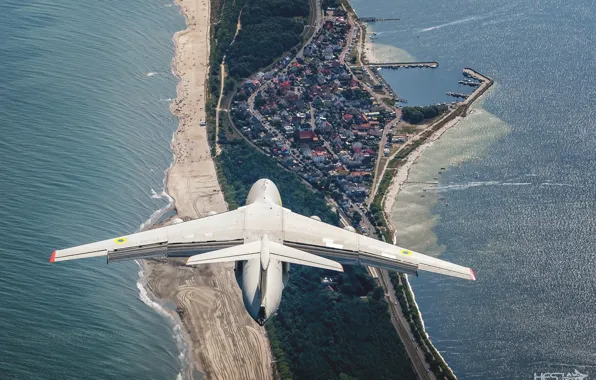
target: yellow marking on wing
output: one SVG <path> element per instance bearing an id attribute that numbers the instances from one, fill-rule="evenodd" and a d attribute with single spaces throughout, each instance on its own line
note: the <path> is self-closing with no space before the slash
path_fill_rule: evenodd
<path id="1" fill-rule="evenodd" d="M 115 243 L 119 244 L 123 244 L 126 243 L 127 239 L 126 237 L 122 237 L 115 239 Z"/>

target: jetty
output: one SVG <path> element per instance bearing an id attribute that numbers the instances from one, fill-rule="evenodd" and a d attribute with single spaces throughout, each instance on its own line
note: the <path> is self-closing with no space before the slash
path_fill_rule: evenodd
<path id="1" fill-rule="evenodd" d="M 469 96 L 468 94 L 452 92 L 447 92 L 446 95 L 458 98 L 464 98 L 464 99 L 468 97 Z"/>
<path id="2" fill-rule="evenodd" d="M 394 69 L 405 68 L 437 68 L 440 64 L 437 62 L 381 62 L 377 63 L 370 63 L 366 64 L 367 67 L 372 68 Z"/>
<path id="3" fill-rule="evenodd" d="M 465 68 L 463 71 L 463 75 L 465 76 L 481 82 L 481 85 L 470 95 L 464 100 L 463 104 L 465 108 L 465 112 L 467 112 L 470 105 L 477 99 L 487 90 L 494 84 L 494 81 L 488 77 L 470 68 Z"/>
<path id="4" fill-rule="evenodd" d="M 471 80 L 461 80 L 457 83 L 464 85 L 474 87 L 479 87 L 481 84 L 481 82 L 479 82 Z"/>

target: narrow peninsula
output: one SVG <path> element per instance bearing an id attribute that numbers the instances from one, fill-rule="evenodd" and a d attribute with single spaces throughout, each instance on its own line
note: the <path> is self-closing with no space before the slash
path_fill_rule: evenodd
<path id="1" fill-rule="evenodd" d="M 386 218 L 413 163 L 431 143 L 468 113 L 470 105 L 492 85 L 492 80 L 471 69 L 464 69 L 465 83 L 476 90 L 459 102 L 427 107 L 402 107 L 403 101 L 378 72 L 380 68 L 404 70 L 437 68 L 439 62 L 380 62 L 373 57 L 366 33 L 366 20 L 358 18 L 348 2 L 289 0 L 282 4 L 269 0 L 253 3 L 247 0 L 177 0 L 188 28 L 176 34 L 173 73 L 181 79 L 171 109 L 180 121 L 172 142 L 174 161 L 167 178 L 167 191 L 174 199 L 177 218 L 190 220 L 241 206 L 251 184 L 265 176 L 278 184 L 285 205 L 303 215 L 316 215 L 326 222 L 352 227 L 364 234 L 393 242 L 393 228 Z M 192 365 L 187 377 L 200 379 L 200 373 L 214 379 L 388 378 L 411 379 L 456 378 L 427 336 L 406 277 L 373 268 L 347 267 L 345 274 L 331 274 L 318 269 L 295 267 L 277 316 L 262 329 L 245 312 L 233 273 L 233 265 L 212 265 L 207 268 L 189 268 L 178 262 L 145 261 L 151 291 L 160 299 L 173 301 L 189 335 Z"/>

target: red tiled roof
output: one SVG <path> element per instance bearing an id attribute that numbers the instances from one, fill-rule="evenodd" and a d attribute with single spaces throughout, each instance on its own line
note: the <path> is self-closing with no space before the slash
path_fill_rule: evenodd
<path id="1" fill-rule="evenodd" d="M 312 139 L 315 137 L 315 133 L 312 131 L 300 131 L 299 134 L 299 138 L 302 139 Z"/>

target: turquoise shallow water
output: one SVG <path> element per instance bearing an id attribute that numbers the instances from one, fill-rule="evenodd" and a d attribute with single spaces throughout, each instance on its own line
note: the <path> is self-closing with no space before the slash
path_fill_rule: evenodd
<path id="1" fill-rule="evenodd" d="M 430 336 L 460 379 L 532 379 L 535 373 L 578 371 L 596 376 L 596 276 L 596 184 L 594 174 L 596 135 L 594 131 L 596 88 L 592 80 L 595 71 L 596 9 L 591 1 L 464 1 L 408 0 L 397 3 L 386 0 L 370 2 L 354 0 L 356 8 L 362 16 L 401 17 L 401 22 L 376 23 L 377 43 L 400 47 L 419 60 L 438 60 L 445 72 L 457 72 L 468 65 L 495 79 L 497 86 L 484 103 L 484 112 L 461 124 L 476 123 L 468 132 L 447 133 L 442 148 L 428 152 L 442 162 L 421 163 L 422 177 L 435 177 L 440 167 L 449 166 L 440 177 L 436 197 L 423 197 L 422 187 L 408 186 L 406 199 L 394 212 L 394 217 L 402 220 L 398 240 L 432 252 L 442 252 L 441 257 L 473 267 L 479 279 L 475 284 L 424 274 L 412 281 Z M 404 97 L 420 97 L 418 84 L 393 78 L 388 79 Z M 421 89 L 441 88 L 445 84 L 425 81 Z M 449 144 L 455 153 L 449 153 Z"/>
<path id="2" fill-rule="evenodd" d="M 156 312 L 141 300 L 137 286 L 139 267 L 134 263 L 106 265 L 103 259 L 49 265 L 48 260 L 52 250 L 137 230 L 154 212 L 168 205 L 169 200 L 162 195 L 164 171 L 172 161 L 168 145 L 177 122 L 169 112 L 167 99 L 175 95 L 176 80 L 171 74 L 170 64 L 173 52 L 172 34 L 185 26 L 177 9 L 162 1 L 91 2 L 38 0 L 24 2 L 8 0 L 0 4 L 0 154 L 1 158 L 0 247 L 0 379 L 175 379 L 183 365 L 171 320 Z"/>

